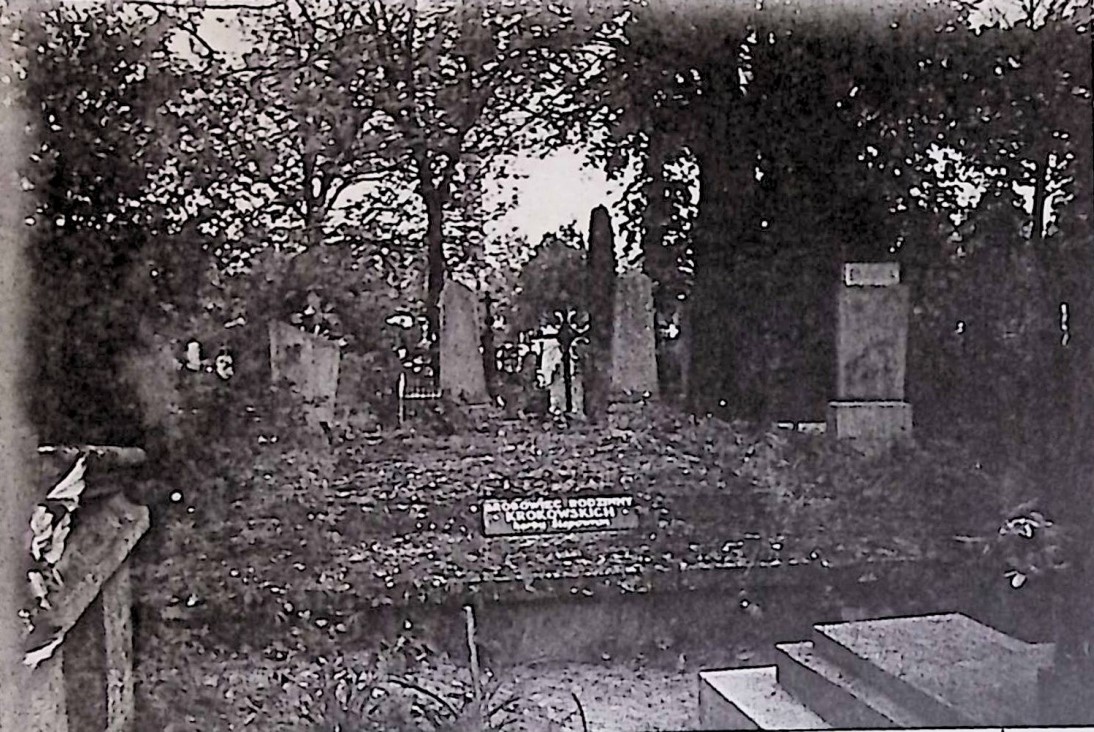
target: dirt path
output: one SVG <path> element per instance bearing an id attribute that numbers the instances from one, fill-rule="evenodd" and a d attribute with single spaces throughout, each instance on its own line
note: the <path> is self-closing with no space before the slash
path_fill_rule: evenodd
<path id="1" fill-rule="evenodd" d="M 695 729 L 697 713 L 697 673 L 691 670 L 679 672 L 636 666 L 610 666 L 587 664 L 566 664 L 562 665 L 541 665 L 517 669 L 512 675 L 513 684 L 532 702 L 541 708 L 561 732 L 582 732 L 582 724 L 574 698 L 575 693 L 584 711 L 588 732 L 642 732 Z"/>

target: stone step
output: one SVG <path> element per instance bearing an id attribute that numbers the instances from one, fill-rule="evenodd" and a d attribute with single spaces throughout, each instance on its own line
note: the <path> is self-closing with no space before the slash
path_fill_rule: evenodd
<path id="1" fill-rule="evenodd" d="M 872 687 L 931 726 L 1027 726 L 1037 724 L 1037 677 L 1039 670 L 1051 662 L 1052 644 L 1029 644 L 1013 638 L 959 613 L 817 625 L 813 630 L 814 652 Z"/>
<path id="2" fill-rule="evenodd" d="M 776 662 L 779 685 L 830 724 L 841 728 L 904 729 L 925 726 L 920 718 L 892 700 L 881 692 L 817 653 L 811 641 L 776 644 Z"/>
<path id="3" fill-rule="evenodd" d="M 778 685 L 776 666 L 765 666 L 700 672 L 699 677 L 699 728 L 703 730 L 817 730 L 830 728 L 824 720 Z"/>

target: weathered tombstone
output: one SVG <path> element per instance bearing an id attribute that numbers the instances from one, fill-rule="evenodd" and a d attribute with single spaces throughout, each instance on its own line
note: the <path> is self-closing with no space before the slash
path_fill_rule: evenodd
<path id="1" fill-rule="evenodd" d="M 635 402 L 644 398 L 658 396 L 658 382 L 653 294 L 653 284 L 649 277 L 640 272 L 628 272 L 617 279 L 615 298 L 611 358 L 611 400 L 618 402 Z"/>
<path id="2" fill-rule="evenodd" d="M 340 362 L 340 350 L 337 344 L 323 337 L 306 333 L 288 324 L 272 320 L 269 325 L 271 376 L 275 384 L 284 380 L 291 383 L 305 402 L 305 413 L 308 424 L 314 427 L 324 422 L 330 424 L 334 421 Z"/>
<path id="3" fill-rule="evenodd" d="M 900 281 L 899 265 L 895 263 L 856 263 L 845 265 L 838 298 L 837 361 L 836 399 L 829 403 L 827 431 L 839 438 L 879 444 L 910 438 L 912 430 L 912 407 L 904 400 L 909 303 L 909 291 Z"/>
<path id="4" fill-rule="evenodd" d="M 440 385 L 445 396 L 459 402 L 475 405 L 485 404 L 489 401 L 481 349 L 482 310 L 475 292 L 461 283 L 449 280 L 445 284 L 441 293 L 440 320 Z"/>

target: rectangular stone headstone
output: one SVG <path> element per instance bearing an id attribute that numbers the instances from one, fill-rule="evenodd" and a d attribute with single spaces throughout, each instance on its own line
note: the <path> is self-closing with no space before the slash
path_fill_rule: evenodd
<path id="1" fill-rule="evenodd" d="M 640 272 L 629 272 L 617 278 L 614 314 L 615 319 L 612 342 L 611 394 L 614 401 L 636 401 L 644 397 L 657 397 L 659 390 L 657 366 L 653 295 L 653 285 L 649 277 Z"/>
<path id="2" fill-rule="evenodd" d="M 489 402 L 481 346 L 482 313 L 477 294 L 465 285 L 451 280 L 445 283 L 441 294 L 440 317 L 440 384 L 445 396 L 459 402 L 470 404 L 481 404 Z"/>
<path id="3" fill-rule="evenodd" d="M 330 423 L 334 421 L 340 362 L 340 349 L 337 344 L 324 337 L 307 333 L 286 323 L 273 321 L 269 325 L 271 365 L 271 375 L 275 384 L 284 379 L 292 383 L 306 403 L 306 418 L 313 426 L 323 422 Z"/>
<path id="4" fill-rule="evenodd" d="M 864 286 L 859 284 L 845 285 L 840 290 L 838 303 L 837 366 L 837 400 L 902 400 L 905 394 L 906 348 L 908 328 L 909 294 L 907 286 L 896 284 Z"/>
<path id="5" fill-rule="evenodd" d="M 636 528 L 639 523 L 633 496 L 617 495 L 613 496 L 577 496 L 550 498 L 532 498 L 508 500 L 487 499 L 482 506 L 483 533 L 488 536 L 523 535 L 622 530 Z"/>
<path id="6" fill-rule="evenodd" d="M 910 301 L 908 288 L 900 283 L 900 271 L 898 263 L 850 263 L 845 265 L 838 295 L 837 362 L 836 394 L 828 409 L 827 431 L 838 438 L 860 441 L 864 446 L 880 446 L 901 438 L 910 438 L 912 430 L 912 406 L 905 402 L 906 355 Z"/>

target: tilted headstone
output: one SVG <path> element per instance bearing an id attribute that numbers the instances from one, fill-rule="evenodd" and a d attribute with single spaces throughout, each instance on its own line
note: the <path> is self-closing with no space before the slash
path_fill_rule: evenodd
<path id="1" fill-rule="evenodd" d="M 289 381 L 304 401 L 306 420 L 314 427 L 323 422 L 330 424 L 334 421 L 340 362 L 340 350 L 337 344 L 324 337 L 307 333 L 286 323 L 273 320 L 269 325 L 271 376 L 275 384 L 284 381 Z"/>
<path id="2" fill-rule="evenodd" d="M 482 310 L 476 293 L 465 285 L 451 280 L 445 283 L 441 295 L 440 318 L 440 384 L 445 396 L 459 402 L 470 404 L 483 404 L 489 401 L 485 377 L 481 341 Z"/>
<path id="3" fill-rule="evenodd" d="M 633 402 L 646 397 L 656 397 L 658 393 L 658 381 L 653 294 L 653 284 L 649 277 L 640 272 L 629 272 L 617 278 L 614 314 L 614 323 L 612 347 L 611 392 L 613 401 Z"/>
<path id="4" fill-rule="evenodd" d="M 909 307 L 909 291 L 900 281 L 899 265 L 895 263 L 856 263 L 845 265 L 838 296 L 837 362 L 836 399 L 829 404 L 828 431 L 838 437 L 874 441 L 889 441 L 912 436 L 912 406 L 904 401 Z"/>

